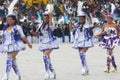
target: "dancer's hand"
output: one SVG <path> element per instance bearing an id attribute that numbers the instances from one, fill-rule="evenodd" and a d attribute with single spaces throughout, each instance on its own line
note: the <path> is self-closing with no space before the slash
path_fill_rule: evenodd
<path id="1" fill-rule="evenodd" d="M 74 29 L 72 27 L 72 18 L 70 18 L 69 21 L 69 26 L 70 30 Z"/>
<path id="2" fill-rule="evenodd" d="M 28 44 L 28 47 L 32 49 L 32 45 L 30 44 Z"/>
<path id="3" fill-rule="evenodd" d="M 51 19 L 52 16 L 52 12 L 49 12 L 48 14 Z"/>
<path id="4" fill-rule="evenodd" d="M 70 17 L 69 19 L 72 24 L 72 18 Z"/>
<path id="5" fill-rule="evenodd" d="M 98 38 L 102 37 L 105 33 L 106 32 L 102 32 L 102 33 L 96 35 L 95 37 Z"/>
<path id="6" fill-rule="evenodd" d="M 35 30 L 31 29 L 30 32 L 33 36 L 38 36 L 36 32 L 33 31 Z"/>
<path id="7" fill-rule="evenodd" d="M 100 38 L 100 34 L 94 36 L 97 38 Z"/>

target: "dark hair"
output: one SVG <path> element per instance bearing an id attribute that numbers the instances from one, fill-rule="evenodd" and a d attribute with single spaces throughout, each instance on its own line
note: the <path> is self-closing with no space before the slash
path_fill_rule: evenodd
<path id="1" fill-rule="evenodd" d="M 4 1 L 5 0 L 0 0 L 0 5 L 3 5 Z"/>
<path id="2" fill-rule="evenodd" d="M 86 16 L 85 16 L 78 16 L 84 18 L 85 20 Z"/>
<path id="3" fill-rule="evenodd" d="M 8 15 L 7 18 L 11 17 L 14 21 L 15 20 L 14 26 L 15 24 L 16 26 L 17 20 L 17 19 L 15 15 Z M 5 24 L 2 30 L 4 31 L 8 28 L 9 24 L 7 22 L 6 26 Z"/>
<path id="4" fill-rule="evenodd" d="M 43 17 L 46 16 L 49 18 L 49 15 L 45 14 L 43 16 L 42 19 L 44 19 Z M 43 21 L 44 24 L 44 20 Z"/>
<path id="5" fill-rule="evenodd" d="M 15 26 L 17 23 L 17 19 L 15 15 L 8 15 L 7 18 L 11 17 L 14 21 L 15 19 L 15 24 L 14 22 Z"/>

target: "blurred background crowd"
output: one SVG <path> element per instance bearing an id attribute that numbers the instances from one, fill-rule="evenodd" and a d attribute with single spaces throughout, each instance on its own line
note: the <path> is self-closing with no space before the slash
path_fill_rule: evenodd
<path id="1" fill-rule="evenodd" d="M 49 10 L 53 11 L 53 20 L 55 27 L 54 34 L 57 38 L 59 42 L 73 42 L 74 38 L 73 32 L 69 30 L 69 19 L 71 18 L 73 19 L 73 23 L 76 23 L 78 20 L 77 14 L 81 11 L 83 11 L 87 14 L 88 14 L 95 27 L 94 32 L 95 34 L 101 31 L 102 24 L 105 22 L 106 22 L 106 15 L 108 15 L 108 14 L 113 16 L 114 20 L 118 25 L 119 27 L 120 23 L 120 0 L 15 0 L 18 2 L 14 5 L 11 6 L 13 6 L 13 10 L 14 12 L 17 16 L 19 25 L 21 25 L 25 34 L 31 43 L 36 42 L 34 38 L 30 32 L 31 29 L 36 30 L 36 29 L 41 22 L 42 20 L 42 13 L 48 10 L 49 12 Z M 0 30 L 2 30 L 3 26 L 6 21 L 6 17 L 8 13 L 9 13 L 11 9 L 10 7 L 13 1 L 16 1 L 14 0 L 0 0 Z M 98 40 L 94 39 L 96 43 Z"/>

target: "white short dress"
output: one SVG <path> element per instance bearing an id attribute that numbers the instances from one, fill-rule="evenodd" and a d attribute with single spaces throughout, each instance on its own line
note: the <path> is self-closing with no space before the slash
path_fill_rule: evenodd
<path id="1" fill-rule="evenodd" d="M 25 36 L 21 27 L 22 26 L 16 25 L 14 25 L 11 30 L 7 31 L 6 30 L 2 30 L 1 34 L 0 34 L 2 37 L 2 41 L 0 45 L 0 52 L 3 53 L 14 52 L 18 51 L 25 50 L 25 45 L 23 41 L 22 40 L 23 36 L 24 38 Z"/>
<path id="2" fill-rule="evenodd" d="M 73 43 L 73 48 L 75 48 L 75 49 L 80 49 L 80 48 L 90 48 L 90 47 L 93 47 L 93 41 L 92 41 L 92 36 L 89 34 L 89 29 L 92 27 L 92 24 L 90 25 L 87 22 L 84 24 L 83 27 L 81 25 L 79 22 L 77 23 L 73 26 L 73 30 L 75 30 L 75 34 L 74 35 L 75 35 L 75 38 Z M 81 27 L 82 27 L 82 28 Z M 82 30 L 81 30 L 82 29 Z"/>
<path id="3" fill-rule="evenodd" d="M 43 26 L 43 23 L 41 23 L 36 32 L 38 33 L 39 36 L 39 49 L 40 51 L 44 51 L 44 50 L 58 49 L 59 48 L 58 43 L 57 44 L 56 37 L 53 34 L 54 27 L 53 26 L 50 26 L 47 24 L 45 25 L 45 27 Z M 44 27 L 44 28 L 43 28 Z"/>

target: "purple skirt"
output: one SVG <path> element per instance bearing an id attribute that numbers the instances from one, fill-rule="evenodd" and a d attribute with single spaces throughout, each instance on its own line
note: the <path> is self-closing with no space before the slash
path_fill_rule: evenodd
<path id="1" fill-rule="evenodd" d="M 114 37 L 110 38 L 112 37 L 107 38 L 109 37 L 105 38 L 105 36 L 101 42 L 100 42 L 99 46 L 106 49 L 109 48 L 114 48 L 114 47 L 119 45 L 120 41 L 120 38 L 118 37 Z"/>

